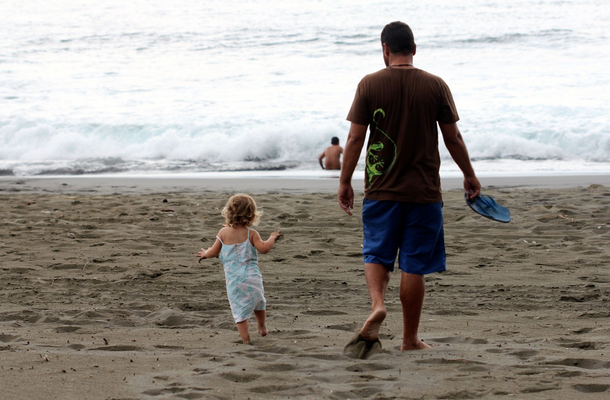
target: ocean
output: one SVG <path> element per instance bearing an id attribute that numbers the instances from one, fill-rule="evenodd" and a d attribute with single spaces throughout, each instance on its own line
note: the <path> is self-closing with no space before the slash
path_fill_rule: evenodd
<path id="1" fill-rule="evenodd" d="M 379 34 L 385 24 L 398 19 L 411 25 L 418 47 L 414 66 L 442 77 L 451 87 L 461 119 L 459 125 L 478 173 L 488 175 L 610 173 L 610 3 L 606 0 L 472 0 L 392 1 L 317 0 L 297 2 L 250 0 L 201 1 L 120 0 L 1 0 L 0 13 L 0 174 L 17 176 L 102 174 L 135 175 L 213 173 L 244 171 L 289 171 L 306 176 L 319 169 L 317 157 L 335 135 L 344 144 L 350 124 L 345 119 L 360 78 L 383 67 Z M 441 144 L 442 176 L 460 173 Z"/>

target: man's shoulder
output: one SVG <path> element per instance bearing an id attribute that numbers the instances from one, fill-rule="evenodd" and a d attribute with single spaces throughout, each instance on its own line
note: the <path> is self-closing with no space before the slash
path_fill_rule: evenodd
<path id="1" fill-rule="evenodd" d="M 393 73 L 392 69 L 388 68 L 385 68 L 366 75 L 362 79 L 362 81 L 373 81 L 381 79 L 390 79 L 393 77 L 399 78 L 400 76 Z M 416 68 L 409 71 L 412 73 L 419 79 L 423 79 L 444 82 L 444 80 L 439 76 L 431 73 L 422 69 Z"/>
<path id="2" fill-rule="evenodd" d="M 388 68 L 385 68 L 366 75 L 362 78 L 362 81 L 370 80 L 374 80 L 383 77 L 389 76 L 390 72 Z"/>
<path id="3" fill-rule="evenodd" d="M 422 79 L 427 79 L 429 80 L 438 82 L 442 84 L 445 84 L 445 81 L 439 76 L 423 70 L 419 70 L 421 74 Z"/>

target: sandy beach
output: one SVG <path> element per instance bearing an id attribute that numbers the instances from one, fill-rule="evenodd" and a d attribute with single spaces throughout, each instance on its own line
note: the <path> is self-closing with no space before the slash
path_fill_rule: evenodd
<path id="1" fill-rule="evenodd" d="M 2 284 L 0 292 L 0 399 L 461 399 L 610 399 L 610 176 L 581 177 L 482 178 L 483 191 L 511 210 L 513 220 L 505 225 L 478 216 L 465 205 L 459 179 L 443 180 L 445 229 L 448 272 L 427 276 L 427 294 L 420 329 L 422 339 L 436 347 L 426 351 L 401 352 L 401 316 L 398 295 L 399 274 L 393 275 L 387 296 L 389 314 L 381 330 L 382 353 L 362 361 L 343 356 L 343 348 L 367 316 L 370 305 L 364 279 L 361 253 L 362 227 L 360 216 L 362 193 L 358 192 L 354 217 L 345 215 L 336 204 L 336 179 L 231 179 L 0 178 L 0 264 Z M 252 192 L 264 214 L 257 230 L 264 236 L 280 228 L 285 236 L 269 254 L 259 256 L 266 289 L 269 336 L 259 337 L 251 323 L 254 346 L 241 345 L 226 298 L 222 267 L 218 259 L 197 263 L 196 251 L 211 244 L 223 220 L 219 213 L 229 195 L 237 191 Z"/>

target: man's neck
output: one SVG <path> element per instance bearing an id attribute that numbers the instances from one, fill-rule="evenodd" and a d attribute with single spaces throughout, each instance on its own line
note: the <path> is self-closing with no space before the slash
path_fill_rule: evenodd
<path id="1" fill-rule="evenodd" d="M 411 55 L 407 56 L 399 55 L 393 55 L 393 56 L 389 58 L 388 66 L 394 68 L 412 68 L 413 66 L 413 56 Z"/>

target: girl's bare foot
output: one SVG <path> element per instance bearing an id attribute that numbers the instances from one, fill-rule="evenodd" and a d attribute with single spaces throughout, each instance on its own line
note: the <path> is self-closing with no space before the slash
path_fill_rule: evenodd
<path id="1" fill-rule="evenodd" d="M 268 332 L 266 325 L 266 311 L 264 310 L 254 310 L 254 314 L 256 319 L 257 325 L 257 329 L 258 333 L 262 336 L 267 336 Z"/>
<path id="2" fill-rule="evenodd" d="M 244 321 L 239 322 L 236 324 L 238 332 L 244 344 L 251 344 L 251 342 L 248 325 L 248 321 L 244 319 Z"/>

